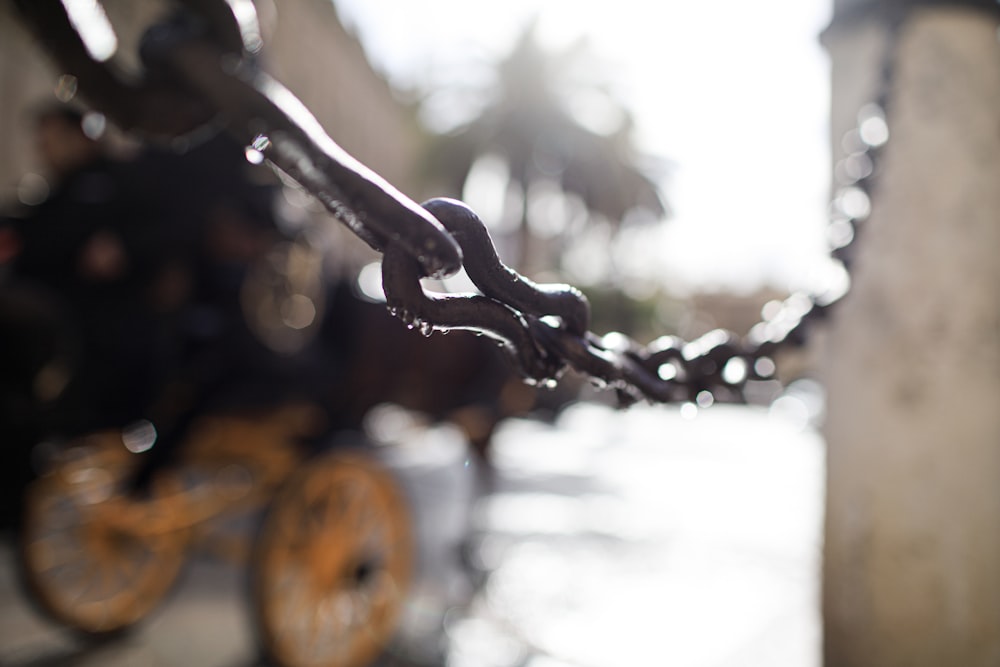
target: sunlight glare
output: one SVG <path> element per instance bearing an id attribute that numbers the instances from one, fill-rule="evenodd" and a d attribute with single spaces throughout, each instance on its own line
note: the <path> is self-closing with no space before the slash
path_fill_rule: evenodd
<path id="1" fill-rule="evenodd" d="M 768 357 L 761 357 L 754 362 L 754 371 L 758 377 L 767 378 L 773 376 L 776 371 L 776 366 L 774 361 Z"/>
<path id="2" fill-rule="evenodd" d="M 748 369 L 746 360 L 740 357 L 733 357 L 725 365 L 722 372 L 722 378 L 727 384 L 734 385 L 738 385 L 746 379 L 748 374 Z"/>
<path id="3" fill-rule="evenodd" d="M 838 218 L 832 221 L 827 228 L 827 235 L 831 248 L 842 248 L 850 244 L 853 240 L 855 235 L 854 228 L 849 219 Z"/>
<path id="4" fill-rule="evenodd" d="M 566 101 L 570 112 L 574 119 L 586 128 L 599 135 L 610 135 L 621 129 L 626 119 L 625 115 L 615 101 L 607 95 L 591 89 L 584 89 L 571 92 Z"/>
<path id="5" fill-rule="evenodd" d="M 678 367 L 674 362 L 669 362 L 659 366 L 657 370 L 657 374 L 659 378 L 665 381 L 669 381 L 678 377 L 679 373 Z"/>
<path id="6" fill-rule="evenodd" d="M 528 223 L 536 234 L 541 238 L 553 238 L 563 233 L 567 226 L 568 216 L 566 198 L 558 184 L 553 181 L 541 180 L 532 183 L 528 190 Z"/>
<path id="7" fill-rule="evenodd" d="M 27 206 L 35 206 L 45 201 L 50 196 L 50 187 L 46 179 L 39 174 L 31 172 L 26 172 L 22 177 L 18 183 L 16 191 L 17 198 L 19 202 Z"/>
<path id="8" fill-rule="evenodd" d="M 63 0 L 63 5 L 71 23 L 79 35 L 91 57 L 99 62 L 104 62 L 111 58 L 117 50 L 118 42 L 112 27 L 101 5 L 95 0 Z"/>
<path id="9" fill-rule="evenodd" d="M 494 225 L 503 218 L 509 177 L 509 168 L 507 162 L 499 155 L 490 153 L 478 158 L 472 165 L 463 187 L 462 198 L 483 220 L 489 226 Z"/>
<path id="10" fill-rule="evenodd" d="M 157 432 L 155 426 L 149 420 L 139 420 L 124 429 L 122 433 L 122 440 L 125 447 L 131 452 L 135 454 L 147 451 L 152 448 L 156 441 L 157 437 Z"/>
<path id="11" fill-rule="evenodd" d="M 314 322 L 317 314 L 316 308 L 314 303 L 308 296 L 301 294 L 294 294 L 283 302 L 280 309 L 282 321 L 287 327 L 297 330 L 305 329 Z"/>
<path id="12" fill-rule="evenodd" d="M 357 287 L 360 292 L 366 299 L 376 302 L 385 302 L 386 298 L 383 289 L 382 285 L 381 262 L 377 261 L 365 265 L 359 272 L 357 279 Z"/>
<path id="13" fill-rule="evenodd" d="M 870 214 L 871 208 L 869 197 L 861 188 L 855 187 L 849 187 L 839 191 L 835 200 L 835 206 L 842 213 L 850 218 L 858 219 L 865 218 Z"/>
<path id="14" fill-rule="evenodd" d="M 878 147 L 884 144 L 889 139 L 889 130 L 882 108 L 875 104 L 867 104 L 858 113 L 859 126 L 858 124 L 858 132 L 861 140 L 869 146 Z"/>
<path id="15" fill-rule="evenodd" d="M 363 39 L 378 67 L 388 73 L 390 81 L 408 89 L 428 88 L 435 107 L 428 115 L 455 115 L 456 96 L 433 92 L 454 81 L 483 83 L 475 74 L 506 54 L 527 24 L 534 24 L 541 45 L 558 52 L 580 45 L 598 62 L 593 79 L 605 81 L 608 98 L 633 111 L 637 144 L 643 153 L 664 158 L 672 165 L 668 181 L 664 176 L 665 192 L 674 214 L 662 232 L 651 231 L 640 260 L 658 282 L 678 291 L 703 287 L 745 289 L 761 282 L 801 289 L 809 270 L 828 254 L 825 232 L 828 185 L 828 59 L 817 37 L 829 20 L 832 0 L 699 3 L 653 3 L 625 0 L 610 11 L 604 3 L 557 1 L 541 4 L 522 0 L 496 5 L 437 0 L 413 5 L 395 0 L 338 0 L 338 8 Z M 592 91 L 567 100 L 581 124 L 605 132 L 618 122 L 601 99 L 604 91 Z M 580 259 L 586 252 L 571 260 L 577 273 L 591 273 Z M 868 149 L 858 135 L 850 153 Z M 498 193 L 485 205 L 495 210 Z"/>
<path id="16" fill-rule="evenodd" d="M 84 134 L 90 139 L 95 141 L 99 139 L 103 136 L 107 126 L 106 118 L 103 114 L 93 111 L 88 111 L 84 116 L 81 123 L 81 128 Z"/>

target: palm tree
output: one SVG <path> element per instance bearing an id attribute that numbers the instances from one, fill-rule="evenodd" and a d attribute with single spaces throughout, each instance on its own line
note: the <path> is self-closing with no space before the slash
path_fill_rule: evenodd
<path id="1" fill-rule="evenodd" d="M 532 25 L 522 35 L 509 55 L 494 67 L 493 82 L 478 116 L 432 142 L 428 168 L 453 195 L 473 200 L 476 178 L 485 170 L 491 173 L 493 187 L 502 189 L 503 210 L 493 211 L 503 219 L 495 220 L 494 237 L 504 237 L 503 217 L 513 244 L 504 260 L 528 274 L 541 269 L 554 269 L 553 260 L 561 259 L 585 230 L 601 229 L 609 240 L 623 225 L 636 221 L 664 220 L 667 210 L 655 178 L 634 146 L 632 115 L 610 95 L 607 85 L 596 79 L 585 44 L 581 42 L 560 53 L 546 53 L 539 45 Z"/>

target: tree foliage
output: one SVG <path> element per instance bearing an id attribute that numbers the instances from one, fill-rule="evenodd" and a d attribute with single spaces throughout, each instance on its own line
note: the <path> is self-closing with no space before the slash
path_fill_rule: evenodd
<path id="1" fill-rule="evenodd" d="M 668 210 L 649 160 L 635 148 L 632 116 L 610 92 L 608 84 L 599 78 L 592 56 L 583 42 L 560 52 L 546 52 L 539 44 L 533 25 L 524 32 L 508 56 L 496 64 L 489 89 L 475 93 L 481 95 L 481 110 L 472 120 L 433 140 L 428 167 L 454 196 L 461 196 L 478 161 L 488 156 L 503 166 L 502 175 L 506 182 L 494 184 L 505 189 L 509 217 L 514 218 L 519 241 L 514 262 L 523 270 L 546 268 L 540 264 L 557 260 L 584 228 L 604 224 L 611 236 L 623 225 L 636 221 L 657 221 L 665 219 Z M 554 207 L 532 207 L 532 198 L 540 192 L 572 204 Z M 535 221 L 539 211 L 568 218 L 561 221 Z"/>

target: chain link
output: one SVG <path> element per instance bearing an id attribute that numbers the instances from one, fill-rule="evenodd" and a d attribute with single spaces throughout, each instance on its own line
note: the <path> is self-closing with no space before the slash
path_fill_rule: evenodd
<path id="1" fill-rule="evenodd" d="M 383 253 L 383 283 L 390 311 L 407 325 L 425 332 L 470 329 L 495 339 L 508 352 L 527 382 L 552 386 L 569 367 L 617 393 L 622 406 L 641 400 L 665 403 L 687 401 L 744 401 L 747 382 L 771 379 L 775 368 L 772 358 L 782 349 L 805 345 L 809 331 L 845 293 L 849 282 L 846 272 L 861 225 L 871 210 L 871 186 L 878 173 L 878 154 L 888 135 L 884 109 L 892 78 L 892 58 L 901 21 L 892 22 L 876 101 L 862 110 L 849 155 L 837 167 L 843 185 L 834 198 L 829 229 L 832 253 L 845 267 L 843 284 L 819 295 L 792 294 L 772 316 L 753 327 L 744 338 L 718 329 L 690 342 L 666 335 L 644 346 L 617 331 L 600 337 L 589 331 L 590 308 L 583 293 L 569 285 L 535 284 L 501 263 L 484 224 L 467 205 L 451 199 L 436 199 L 417 205 L 338 146 L 297 98 L 259 68 L 255 58 L 261 37 L 242 0 L 184 1 L 180 13 L 147 31 L 140 54 L 146 71 L 143 80 L 130 80 L 107 63 L 93 60 L 58 0 L 20 0 L 21 13 L 59 65 L 78 78 L 82 95 L 121 126 L 150 136 L 177 137 L 210 123 L 222 126 L 300 184 L 371 247 Z M 481 294 L 434 294 L 422 287 L 422 277 L 452 275 L 463 267 Z M 235 6 L 243 7 L 240 23 L 233 18 Z"/>

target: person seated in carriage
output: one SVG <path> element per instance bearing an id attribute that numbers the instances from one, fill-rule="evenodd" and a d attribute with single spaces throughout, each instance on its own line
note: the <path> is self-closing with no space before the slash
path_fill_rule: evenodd
<path id="1" fill-rule="evenodd" d="M 291 240 L 278 223 L 273 203 L 281 188 L 267 169 L 248 166 L 243 148 L 220 134 L 180 154 L 150 146 L 126 159 L 111 157 L 80 108 L 49 104 L 35 116 L 38 149 L 53 184 L 49 196 L 10 222 L 15 250 L 8 266 L 1 316 L 10 320 L 6 331 L 23 333 L 7 343 L 6 363 L 38 359 L 4 376 L 20 384 L 4 393 L 22 402 L 3 407 L 6 414 L 19 413 L 26 427 L 17 437 L 21 468 L 32 444 L 52 435 L 69 438 L 104 428 L 123 428 L 138 420 L 150 420 L 159 433 L 156 446 L 146 453 L 131 486 L 144 492 L 153 474 L 171 460 L 179 442 L 198 418 L 214 411 L 261 408 L 297 398 L 320 407 L 325 423 L 313 445 L 338 429 L 360 429 L 366 411 L 382 402 L 396 402 L 433 418 L 457 420 L 485 464 L 492 429 L 502 417 L 531 408 L 533 390 L 521 384 L 498 350 L 487 341 L 461 335 L 428 339 L 406 329 L 386 312 L 385 305 L 363 300 L 346 280 L 324 284 L 313 295 L 316 321 L 301 345 L 282 350 L 253 320 L 263 309 L 248 302 L 248 282 L 266 283 L 276 276 L 259 274 L 278 246 Z M 38 319 L 33 333 L 15 303 L 47 305 L 48 320 Z M 37 355 L 22 355 L 24 346 L 37 348 Z M 22 407 L 33 404 L 30 420 Z"/>

